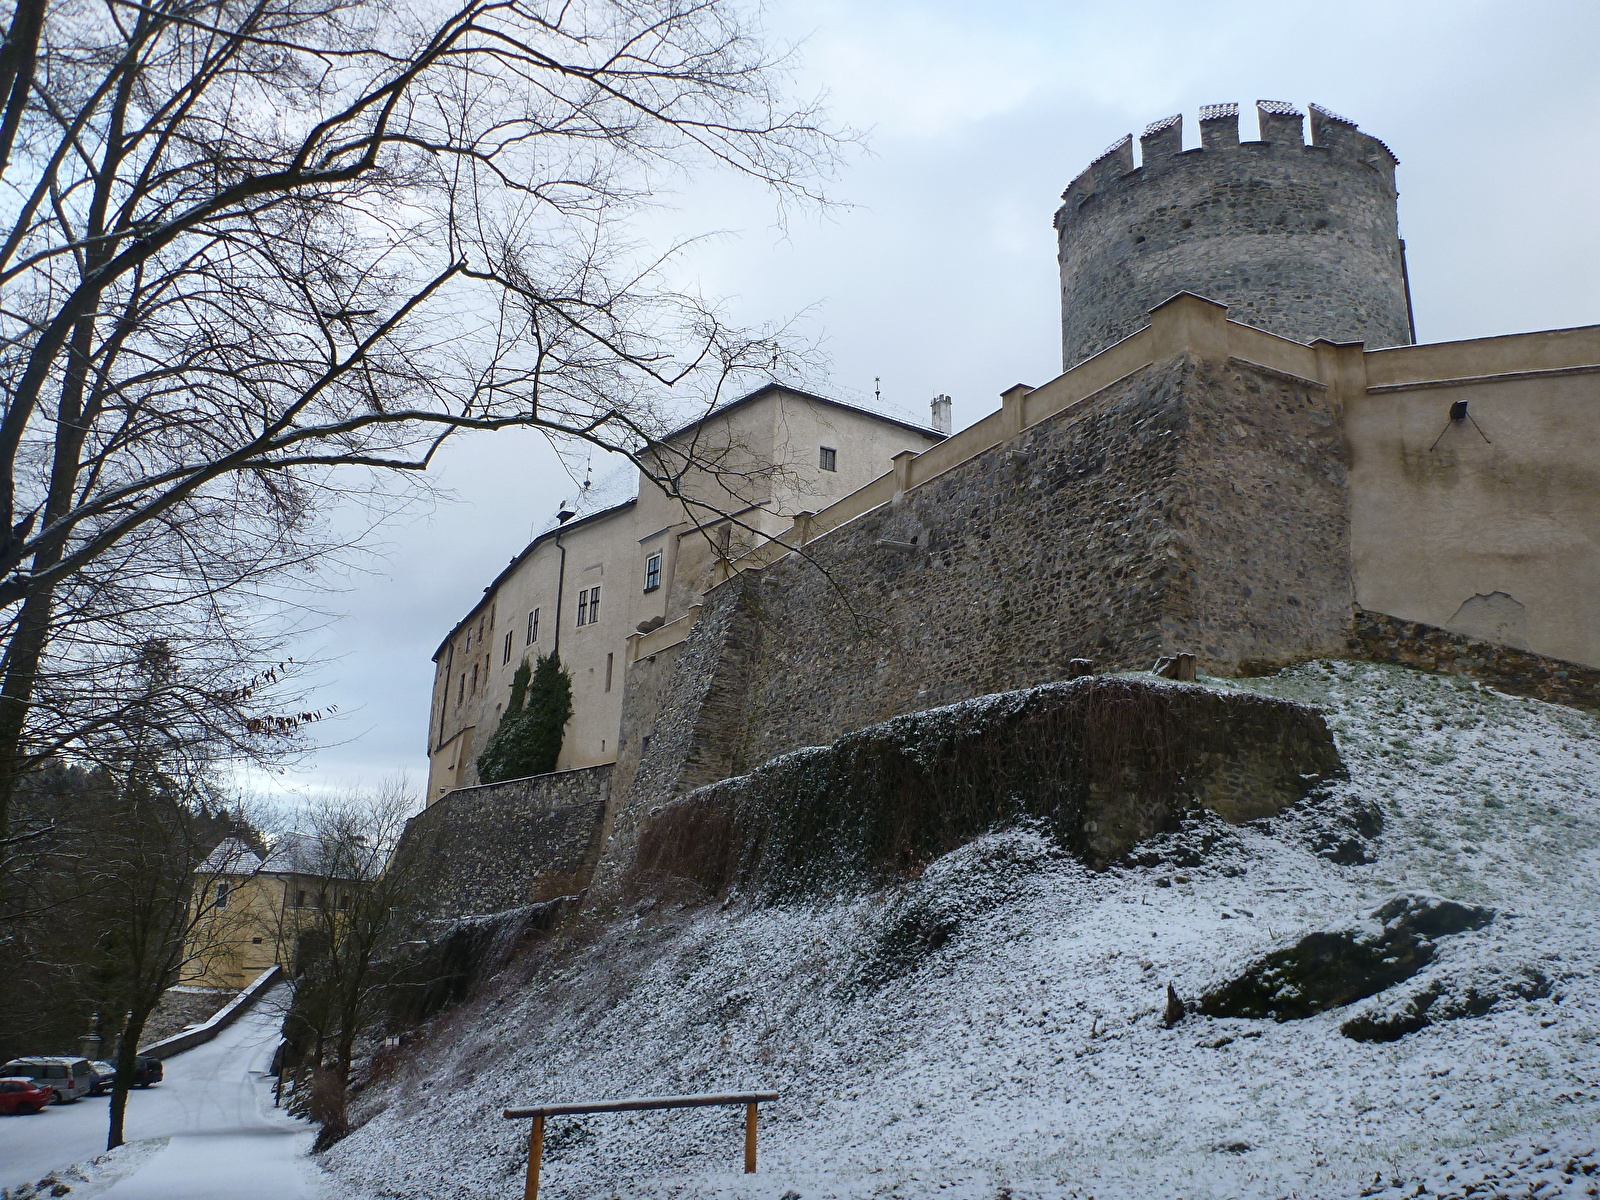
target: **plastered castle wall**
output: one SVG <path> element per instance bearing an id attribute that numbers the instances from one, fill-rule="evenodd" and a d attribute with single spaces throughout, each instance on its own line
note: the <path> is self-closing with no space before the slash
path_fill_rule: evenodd
<path id="1" fill-rule="evenodd" d="M 1353 551 L 1358 601 L 1364 608 L 1554 658 L 1600 668 L 1600 445 L 1593 433 L 1600 420 L 1600 326 L 1384 350 L 1365 355 L 1367 389 L 1349 407 L 1345 422 L 1351 448 Z"/>
<path id="2" fill-rule="evenodd" d="M 1302 115 L 1292 105 L 1259 101 L 1261 141 L 1240 142 L 1237 105 L 1213 105 L 1201 111 L 1201 147 L 1183 151 L 1181 116 L 1153 123 L 1141 138 L 1142 164 L 1135 168 L 1131 137 L 1120 140 L 1071 183 L 1055 216 L 1061 281 L 1064 365 L 1069 367 L 1141 328 L 1150 309 L 1180 291 L 1192 291 L 1229 305 L 1231 319 L 1298 340 L 1363 341 L 1372 348 L 1413 342 L 1397 213 L 1394 157 L 1383 143 L 1316 105 L 1311 108 L 1312 145 L 1305 142 Z"/>

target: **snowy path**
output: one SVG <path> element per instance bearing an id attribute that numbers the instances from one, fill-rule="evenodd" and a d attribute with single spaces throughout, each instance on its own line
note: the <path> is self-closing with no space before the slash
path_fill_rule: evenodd
<path id="1" fill-rule="evenodd" d="M 272 1109 L 267 1073 L 282 1017 L 279 992 L 269 995 L 213 1041 L 168 1060 L 164 1083 L 130 1096 L 126 1133 L 129 1143 L 168 1139 L 155 1153 L 144 1156 L 133 1171 L 99 1194 L 109 1200 L 258 1200 L 312 1200 L 319 1195 L 316 1170 L 305 1156 L 315 1133 L 310 1126 Z M 96 1156 L 104 1147 L 107 1100 L 89 1099 L 70 1106 L 52 1106 L 38 1116 L 0 1120 L 0 1187 L 17 1185 Z"/>

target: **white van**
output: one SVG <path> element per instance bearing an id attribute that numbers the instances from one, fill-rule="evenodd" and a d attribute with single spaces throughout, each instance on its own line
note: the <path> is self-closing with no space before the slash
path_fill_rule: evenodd
<path id="1" fill-rule="evenodd" d="M 0 1069 L 0 1076 L 13 1077 L 29 1077 L 39 1087 L 53 1092 L 55 1104 L 73 1103 L 92 1092 L 94 1078 L 93 1069 L 86 1058 L 76 1057 L 36 1056 L 14 1059 Z"/>

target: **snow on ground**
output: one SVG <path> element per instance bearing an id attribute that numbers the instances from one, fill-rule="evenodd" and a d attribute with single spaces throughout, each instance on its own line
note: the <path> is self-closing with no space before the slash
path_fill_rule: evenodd
<path id="1" fill-rule="evenodd" d="M 279 1039 L 286 989 L 278 988 L 208 1043 L 168 1059 L 163 1083 L 131 1094 L 125 1130 L 128 1143 L 109 1155 L 98 1155 L 105 1145 L 108 1098 L 89 1098 L 67 1106 L 50 1106 L 38 1115 L 0 1119 L 0 1188 L 10 1188 L 13 1195 L 54 1195 L 54 1186 L 65 1185 L 73 1196 L 125 1200 L 310 1200 L 320 1194 L 320 1174 L 307 1156 L 315 1130 L 271 1107 L 269 1064 Z M 54 1181 L 45 1187 L 27 1188 L 48 1176 Z"/>
<path id="2" fill-rule="evenodd" d="M 1027 829 L 994 834 L 933 864 L 920 880 L 890 893 L 779 907 L 642 910 L 586 934 L 431 1029 L 408 1066 L 364 1095 L 355 1115 L 370 1121 L 324 1157 L 348 1193 L 390 1197 L 514 1194 L 525 1162 L 526 1123 L 501 1119 L 504 1104 L 761 1087 L 784 1093 L 763 1111 L 760 1173 L 740 1175 L 739 1110 L 711 1109 L 550 1119 L 542 1193 L 548 1197 L 971 1197 L 975 1198 L 1352 1197 L 1368 1193 L 1490 1195 L 1597 1195 L 1595 1122 L 1600 1121 L 1600 904 L 1600 721 L 1574 712 L 1392 667 L 1311 664 L 1266 681 L 1212 681 L 1324 706 L 1353 776 L 1345 791 L 1377 801 L 1388 821 L 1374 863 L 1340 867 L 1314 855 L 1289 830 L 1234 829 L 1197 865 L 1087 872 Z M 1414 979 L 1356 1005 L 1292 1023 L 1190 1016 L 1171 1029 L 1160 1021 L 1167 982 L 1191 998 L 1268 949 L 1315 929 L 1343 927 L 1400 890 L 1423 890 L 1497 909 L 1487 928 L 1440 939 L 1440 955 Z M 1531 972 L 1550 981 L 1544 999 L 1504 999 L 1485 1015 L 1440 1022 L 1389 1044 L 1344 1038 L 1338 1026 L 1353 1013 L 1390 1011 L 1430 984 L 1490 986 Z"/>

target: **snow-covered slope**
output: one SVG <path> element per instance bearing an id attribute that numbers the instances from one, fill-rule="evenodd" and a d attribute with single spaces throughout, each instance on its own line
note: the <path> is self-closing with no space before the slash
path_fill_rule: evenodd
<path id="1" fill-rule="evenodd" d="M 784 1100 L 763 1110 L 760 1173 L 740 1175 L 739 1113 L 733 1108 L 550 1119 L 544 1196 L 911 1197 L 1345 1197 L 1465 1190 L 1470 1178 L 1499 1181 L 1470 1195 L 1598 1195 L 1592 1130 L 1600 1115 L 1600 723 L 1589 716 L 1398 669 L 1340 663 L 1310 665 L 1269 680 L 1227 683 L 1324 706 L 1351 772 L 1348 794 L 1378 802 L 1387 820 L 1372 863 L 1341 867 L 1315 855 L 1290 819 L 1274 830 L 1222 827 L 1203 858 L 1174 843 L 1165 863 L 1093 874 L 1026 828 L 993 834 L 941 860 L 895 892 L 784 907 L 645 910 L 569 937 L 563 950 L 513 968 L 488 997 L 444 1017 L 402 1071 L 361 1099 L 367 1123 L 325 1157 L 346 1191 L 391 1197 L 517 1194 L 527 1125 L 500 1118 L 506 1103 L 773 1086 Z M 1368 1000 L 1303 1020 L 1162 1019 L 1168 981 L 1191 1000 L 1264 952 L 1314 930 L 1347 926 L 1399 891 L 1424 891 L 1496 909 L 1487 927 L 1438 939 L 1438 956 L 1414 978 Z M 1339 1031 L 1350 1016 L 1391 1014 L 1428 989 L 1448 996 L 1503 997 L 1484 1015 L 1444 1019 L 1392 1042 L 1356 1042 Z M 1549 995 L 1523 1000 L 1512 984 L 1541 978 Z"/>

